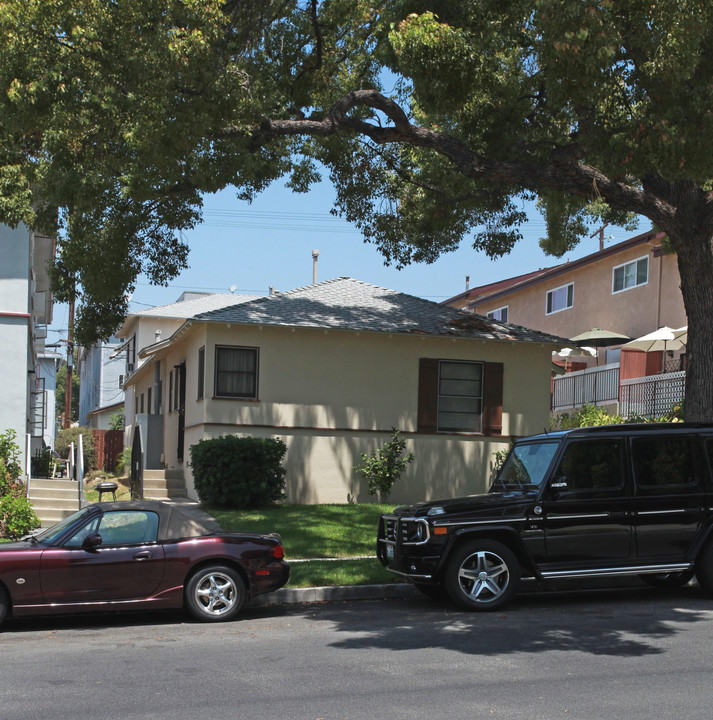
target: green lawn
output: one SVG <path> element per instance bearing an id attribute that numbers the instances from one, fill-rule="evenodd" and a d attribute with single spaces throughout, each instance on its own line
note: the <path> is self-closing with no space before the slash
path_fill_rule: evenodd
<path id="1" fill-rule="evenodd" d="M 357 505 L 283 505 L 261 510 L 240 511 L 206 507 L 225 531 L 279 532 L 286 548 L 287 560 L 309 558 L 310 562 L 292 562 L 290 587 L 392 583 L 398 581 L 397 577 L 387 572 L 375 558 L 377 525 L 379 513 L 393 511 L 394 504 L 361 504 Z M 369 559 L 326 561 L 320 558 L 352 558 L 372 555 Z"/>

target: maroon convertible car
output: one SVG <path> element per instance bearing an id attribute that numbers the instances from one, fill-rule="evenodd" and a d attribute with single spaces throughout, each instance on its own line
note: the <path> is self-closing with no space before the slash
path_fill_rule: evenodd
<path id="1" fill-rule="evenodd" d="M 0 623 L 8 615 L 21 616 L 99 611 L 175 608 L 186 607 L 198 619 L 204 621 L 228 620 L 236 616 L 246 600 L 282 587 L 289 580 L 289 566 L 284 560 L 284 549 L 278 534 L 216 533 L 171 505 L 155 501 L 103 502 L 90 505 L 43 532 L 18 542 L 0 544 Z"/>

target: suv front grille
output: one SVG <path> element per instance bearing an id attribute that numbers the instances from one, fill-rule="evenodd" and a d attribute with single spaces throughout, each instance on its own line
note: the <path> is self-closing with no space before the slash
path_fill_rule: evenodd
<path id="1" fill-rule="evenodd" d="M 428 523 L 424 518 L 401 518 L 394 516 L 383 516 L 384 528 L 384 540 L 395 544 L 404 545 L 414 545 L 426 543 L 430 537 L 430 531 Z"/>

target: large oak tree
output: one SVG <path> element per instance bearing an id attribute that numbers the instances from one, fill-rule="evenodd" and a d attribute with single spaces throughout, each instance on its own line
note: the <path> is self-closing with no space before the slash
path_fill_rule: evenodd
<path id="1" fill-rule="evenodd" d="M 326 171 L 337 192 L 337 207 L 392 263 L 429 262 L 467 239 L 491 257 L 508 252 L 520 237 L 524 199 L 537 198 L 549 224 L 543 247 L 559 256 L 582 239 L 592 219 L 623 223 L 635 215 L 644 216 L 667 235 L 677 255 L 689 325 L 686 415 L 688 420 L 713 421 L 713 32 L 713 4 L 706 0 L 278 0 L 5 0 L 0 7 L 0 220 L 45 229 L 63 228 L 54 279 L 60 300 L 76 293 L 80 302 L 78 334 L 84 341 L 110 333 L 126 310 L 126 295 L 142 270 L 155 282 L 166 282 L 184 267 L 188 251 L 179 233 L 200 221 L 201 194 L 232 186 L 246 199 L 284 175 L 295 191 L 304 191 Z"/>

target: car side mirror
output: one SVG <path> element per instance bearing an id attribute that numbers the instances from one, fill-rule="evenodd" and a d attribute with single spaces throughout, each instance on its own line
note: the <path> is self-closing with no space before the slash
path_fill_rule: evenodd
<path id="1" fill-rule="evenodd" d="M 565 491 L 568 489 L 568 485 L 566 476 L 558 476 L 551 481 L 548 488 L 550 495 L 555 499 L 559 499 L 561 491 Z"/>
<path id="2" fill-rule="evenodd" d="M 102 536 L 96 532 L 95 534 L 91 534 L 84 538 L 82 545 L 82 549 L 86 551 L 92 551 L 101 545 L 102 541 Z"/>

